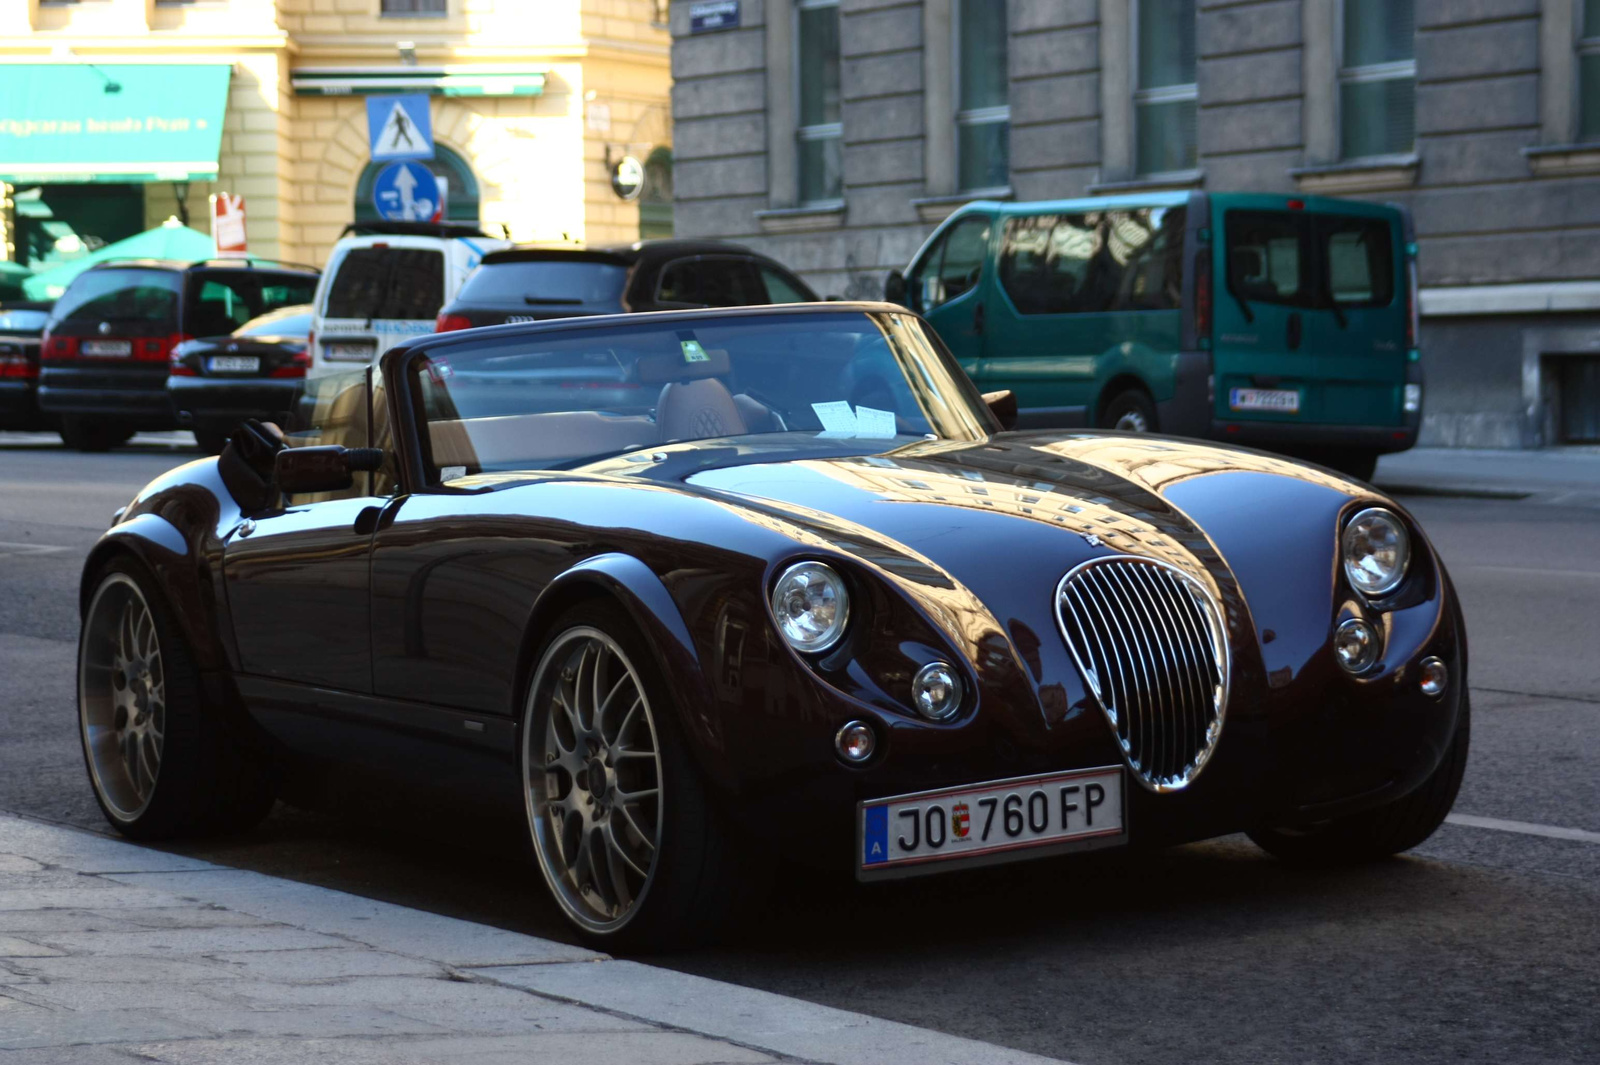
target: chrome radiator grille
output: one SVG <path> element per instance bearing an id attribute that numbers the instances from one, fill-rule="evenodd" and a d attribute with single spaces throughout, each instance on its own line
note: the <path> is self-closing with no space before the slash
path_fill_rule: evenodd
<path id="1" fill-rule="evenodd" d="M 1209 591 L 1191 576 L 1165 563 L 1128 556 L 1094 559 L 1071 570 L 1057 587 L 1056 613 L 1064 639 L 1115 734 L 1133 771 L 1154 791 L 1170 791 L 1184 787 L 1198 774 L 1212 753 L 1221 731 L 1228 684 L 1228 649 L 1221 613 Z"/>

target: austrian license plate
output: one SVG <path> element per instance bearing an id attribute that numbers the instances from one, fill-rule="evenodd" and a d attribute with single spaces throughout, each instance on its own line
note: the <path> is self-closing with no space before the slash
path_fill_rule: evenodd
<path id="1" fill-rule="evenodd" d="M 1264 411 L 1284 413 L 1298 413 L 1300 406 L 1300 393 L 1296 390 L 1250 389 L 1236 388 L 1230 390 L 1230 409 L 1237 411 Z"/>
<path id="2" fill-rule="evenodd" d="M 126 340 L 84 340 L 81 346 L 82 353 L 86 356 L 115 357 L 128 357 L 131 353 L 131 342 Z"/>
<path id="3" fill-rule="evenodd" d="M 329 361 L 352 362 L 370 362 L 375 349 L 371 343 L 327 343 L 324 348 L 325 358 Z"/>
<path id="4" fill-rule="evenodd" d="M 256 356 L 215 356 L 208 361 L 208 367 L 211 372 L 228 373 L 258 372 L 260 368 L 260 359 Z"/>
<path id="5" fill-rule="evenodd" d="M 1122 767 L 1101 767 L 890 797 L 860 803 L 858 879 L 866 880 L 931 871 L 937 863 L 988 864 L 1021 856 L 1015 852 L 1034 851 L 1038 854 L 1116 845 L 1126 842 L 1127 831 Z"/>

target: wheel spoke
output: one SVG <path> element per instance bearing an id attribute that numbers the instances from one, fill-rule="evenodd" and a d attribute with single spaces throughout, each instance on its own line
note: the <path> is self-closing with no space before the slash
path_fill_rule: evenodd
<path id="1" fill-rule="evenodd" d="M 654 854 L 655 846 L 653 834 L 645 832 L 633 813 L 625 803 L 619 803 L 616 808 L 623 816 L 628 825 L 639 838 L 643 846 L 647 848 Z"/>
<path id="2" fill-rule="evenodd" d="M 627 852 L 621 840 L 617 838 L 612 824 L 608 821 L 603 830 L 603 835 L 607 845 L 608 859 L 611 863 L 613 878 L 621 893 L 631 896 L 626 884 L 626 878 L 616 863 L 619 862 L 642 880 L 648 878 L 648 870 L 640 866 Z"/>
<path id="3" fill-rule="evenodd" d="M 617 732 L 616 741 L 619 745 L 626 738 L 639 710 L 643 705 L 643 697 L 641 695 L 636 697 Z"/>
<path id="4" fill-rule="evenodd" d="M 625 684 L 629 684 L 632 680 L 632 674 L 624 670 L 622 675 L 612 686 L 600 703 L 597 712 L 596 726 L 604 738 L 604 723 L 607 712 L 610 708 L 617 693 Z M 620 730 L 612 742 L 621 739 Z"/>
<path id="5" fill-rule="evenodd" d="M 619 800 L 625 803 L 634 802 L 645 798 L 656 797 L 659 793 L 659 788 L 652 787 L 635 791 L 625 791 L 619 788 L 616 793 Z"/>

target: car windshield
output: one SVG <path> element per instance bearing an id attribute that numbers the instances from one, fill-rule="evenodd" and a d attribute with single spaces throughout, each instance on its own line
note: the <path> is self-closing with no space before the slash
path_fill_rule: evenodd
<path id="1" fill-rule="evenodd" d="M 306 337 L 311 329 L 311 308 L 305 304 L 285 308 L 254 318 L 236 331 L 237 336 Z"/>
<path id="2" fill-rule="evenodd" d="M 457 299 L 464 303 L 506 305 L 575 305 L 619 303 L 627 277 L 627 266 L 615 261 L 595 258 L 567 257 L 542 260 L 517 260 L 485 262 L 466 281 Z"/>
<path id="3" fill-rule="evenodd" d="M 860 454 L 881 452 L 910 441 L 930 438 L 969 441 L 999 429 L 981 398 L 926 324 L 910 313 L 842 311 L 836 313 L 654 318 L 642 324 L 542 331 L 444 344 L 416 355 L 409 369 L 424 421 L 421 443 L 435 484 L 487 472 L 570 468 L 638 449 L 695 440 L 768 437 L 768 444 Z"/>
<path id="4" fill-rule="evenodd" d="M 94 321 L 119 322 L 176 323 L 181 274 L 166 270 L 115 268 L 85 271 L 75 279 L 58 301 L 52 313 L 56 322 Z"/>

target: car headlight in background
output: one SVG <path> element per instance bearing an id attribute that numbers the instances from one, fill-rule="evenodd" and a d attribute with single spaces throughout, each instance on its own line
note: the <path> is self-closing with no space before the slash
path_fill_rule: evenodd
<path id="1" fill-rule="evenodd" d="M 784 570 L 773 589 L 771 604 L 782 636 L 798 651 L 809 653 L 824 651 L 838 642 L 844 631 L 849 611 L 848 593 L 841 577 L 831 567 L 819 562 L 798 562 Z"/>
<path id="2" fill-rule="evenodd" d="M 1356 514 L 1345 527 L 1341 540 L 1344 571 L 1353 588 L 1366 596 L 1381 596 L 1395 589 L 1405 577 L 1410 556 L 1409 537 L 1404 525 L 1396 515 L 1382 508 L 1368 508 Z"/>

